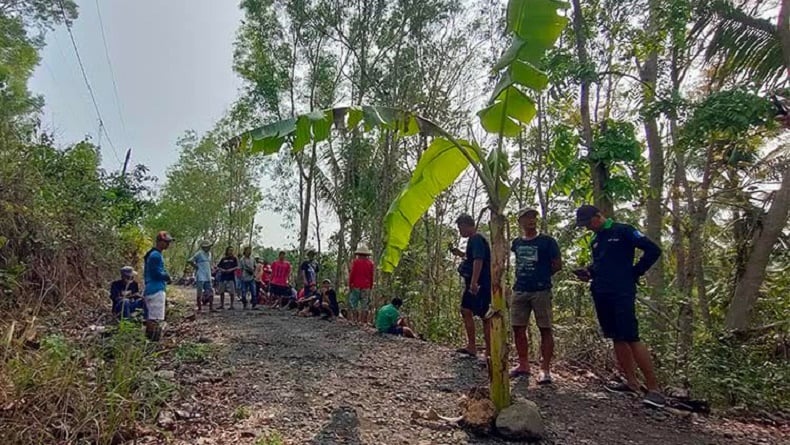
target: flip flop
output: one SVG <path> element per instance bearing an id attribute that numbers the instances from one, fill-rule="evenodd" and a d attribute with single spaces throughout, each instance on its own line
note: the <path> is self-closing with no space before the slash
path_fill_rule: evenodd
<path id="1" fill-rule="evenodd" d="M 477 355 L 475 352 L 472 352 L 468 350 L 465 348 L 457 348 L 455 352 L 460 354 L 469 356 L 474 357 Z"/>
<path id="2" fill-rule="evenodd" d="M 531 373 L 527 371 L 515 369 L 516 370 L 511 370 L 509 373 L 510 378 L 515 378 L 520 377 L 522 376 L 527 378 L 528 380 L 531 375 Z"/>

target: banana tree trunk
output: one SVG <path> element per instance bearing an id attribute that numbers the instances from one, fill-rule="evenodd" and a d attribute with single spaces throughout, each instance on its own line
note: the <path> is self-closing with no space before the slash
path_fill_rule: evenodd
<path id="1" fill-rule="evenodd" d="M 504 322 L 506 307 L 503 290 L 503 279 L 508 251 L 505 236 L 505 225 L 507 221 L 501 210 L 492 206 L 490 222 L 492 253 L 491 271 L 492 287 L 492 307 L 495 314 L 489 321 L 491 342 L 490 360 L 491 398 L 497 410 L 501 411 L 511 404 L 510 390 L 508 369 L 507 332 Z"/>

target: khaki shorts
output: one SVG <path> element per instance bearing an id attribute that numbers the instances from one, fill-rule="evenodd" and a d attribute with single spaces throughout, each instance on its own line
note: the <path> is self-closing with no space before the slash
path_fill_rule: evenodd
<path id="1" fill-rule="evenodd" d="M 552 293 L 550 289 L 545 291 L 527 292 L 514 291 L 510 305 L 511 325 L 520 327 L 524 326 L 528 326 L 531 313 L 535 313 L 536 324 L 539 328 L 550 329 L 552 326 Z"/>
<path id="2" fill-rule="evenodd" d="M 233 296 L 236 294 L 236 290 L 235 281 L 231 280 L 225 281 L 220 281 L 218 286 L 218 290 L 217 292 L 219 296 L 223 296 L 224 293 L 227 293 Z"/>

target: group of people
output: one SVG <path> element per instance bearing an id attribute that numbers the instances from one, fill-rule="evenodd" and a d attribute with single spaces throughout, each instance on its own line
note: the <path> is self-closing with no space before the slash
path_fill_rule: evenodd
<path id="1" fill-rule="evenodd" d="M 631 225 L 616 222 L 591 205 L 583 205 L 576 210 L 576 225 L 592 232 L 592 264 L 572 271 L 579 280 L 589 283 L 598 321 L 604 336 L 612 340 L 616 359 L 626 381 L 606 385 L 607 389 L 614 392 L 639 393 L 645 388 L 644 403 L 660 407 L 666 402 L 660 392 L 648 349 L 640 340 L 635 305 L 638 281 L 661 256 L 661 248 Z M 251 256 L 251 247 L 244 247 L 241 259 L 237 258 L 232 247 L 227 248 L 223 257 L 214 265 L 211 254 L 212 243 L 204 241 L 189 262 L 195 270 L 197 311 L 208 305 L 211 311 L 225 308 L 225 294 L 229 295 L 229 309 L 233 309 L 237 293 L 245 310 L 249 303 L 254 310 L 261 304 L 295 309 L 300 316 L 336 317 L 341 315 L 336 292 L 330 280 L 324 279 L 318 287 L 319 265 L 312 250 L 299 266 L 297 287 L 291 285 L 291 266 L 282 250 L 272 263 Z M 539 211 L 530 207 L 517 212 L 521 236 L 512 240 L 511 249 L 515 256 L 515 281 L 510 300 L 510 318 L 519 363 L 510 372 L 511 377 L 531 377 L 527 328 L 533 312 L 540 335 L 540 371 L 537 377 L 537 384 L 552 384 L 551 364 L 554 351 L 552 323 L 552 277 L 563 267 L 560 249 L 556 239 L 538 231 Z M 491 250 L 488 240 L 477 231 L 475 219 L 464 213 L 456 221 L 460 236 L 467 238 L 466 252 L 450 245 L 450 253 L 462 258 L 458 271 L 464 281 L 461 310 L 468 344 L 456 352 L 477 357 L 475 316 L 483 320 L 487 359 L 490 348 L 490 320 L 494 313 L 492 309 Z M 131 267 L 121 268 L 121 279 L 111 284 L 112 311 L 119 317 L 127 317 L 135 310 L 142 309 L 146 322 L 146 333 L 152 340 L 159 337 L 159 324 L 165 315 L 165 289 L 171 278 L 164 268 L 163 252 L 174 239 L 166 232 L 159 232 L 155 245 L 145 256 L 144 285 L 142 292 L 134 279 L 135 273 Z M 371 291 L 374 285 L 375 266 L 367 247 L 359 247 L 349 268 L 349 322 L 365 324 L 372 322 L 380 333 L 417 337 L 400 312 L 403 301 L 398 298 L 371 313 Z M 644 388 L 635 375 L 637 366 L 645 378 Z M 219 308 L 214 308 L 214 293 L 220 296 Z M 634 265 L 637 249 L 644 253 Z"/>
<path id="2" fill-rule="evenodd" d="M 608 384 L 605 388 L 611 391 L 638 394 L 645 388 L 643 403 L 657 407 L 665 406 L 665 398 L 660 392 L 648 349 L 640 340 L 635 305 L 638 281 L 661 256 L 660 247 L 631 225 L 616 222 L 591 205 L 583 205 L 576 210 L 576 226 L 585 228 L 592 232 L 592 265 L 572 271 L 579 280 L 590 283 L 591 293 L 600 327 L 605 337 L 612 340 L 619 369 L 625 377 L 625 381 Z M 538 231 L 539 212 L 531 207 L 518 211 L 518 221 L 522 235 L 512 240 L 511 249 L 515 256 L 515 281 L 509 302 L 511 323 L 519 363 L 510 371 L 511 377 L 531 377 L 527 328 L 533 311 L 540 336 L 540 371 L 537 378 L 537 384 L 552 384 L 551 363 L 554 351 L 554 341 L 552 327 L 552 276 L 563 268 L 559 245 L 555 239 Z M 492 288 L 490 267 L 491 253 L 489 244 L 485 237 L 476 231 L 476 223 L 470 215 L 463 214 L 456 221 L 460 235 L 468 239 L 465 253 L 451 245 L 450 252 L 464 259 L 457 270 L 466 283 L 460 305 L 467 337 L 467 345 L 457 351 L 463 354 L 477 356 L 474 316 L 483 320 L 486 355 L 490 348 L 490 328 Z M 645 378 L 645 387 L 641 385 L 636 375 L 637 366 Z M 643 252 L 639 261 L 634 264 L 637 249 Z"/>

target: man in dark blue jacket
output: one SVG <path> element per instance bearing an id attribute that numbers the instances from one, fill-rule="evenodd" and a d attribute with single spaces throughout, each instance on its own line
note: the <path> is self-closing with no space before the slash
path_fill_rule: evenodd
<path id="1" fill-rule="evenodd" d="M 607 385 L 607 389 L 614 392 L 638 393 L 640 387 L 635 371 L 635 363 L 644 375 L 647 388 L 644 404 L 663 408 L 665 400 L 658 386 L 649 352 L 644 344 L 640 342 L 635 309 L 637 282 L 661 256 L 661 248 L 631 225 L 616 222 L 606 217 L 595 206 L 583 205 L 576 212 L 576 225 L 592 231 L 592 266 L 574 271 L 578 278 L 584 281 L 591 281 L 591 291 L 599 323 L 605 337 L 613 340 L 616 357 L 627 382 Z M 643 251 L 641 258 L 634 264 L 636 248 Z"/>

